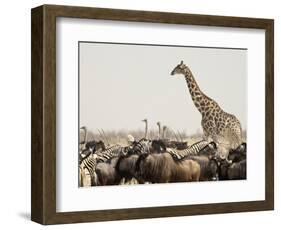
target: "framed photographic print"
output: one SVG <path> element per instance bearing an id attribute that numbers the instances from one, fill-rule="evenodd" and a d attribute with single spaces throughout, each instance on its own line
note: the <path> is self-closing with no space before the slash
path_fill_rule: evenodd
<path id="1" fill-rule="evenodd" d="M 265 210 L 272 210 L 274 206 L 274 51 L 274 21 L 270 19 L 247 18 L 109 9 L 50 5 L 43 5 L 32 10 L 32 202 L 31 219 L 42 224 L 51 224 L 163 217 Z"/>

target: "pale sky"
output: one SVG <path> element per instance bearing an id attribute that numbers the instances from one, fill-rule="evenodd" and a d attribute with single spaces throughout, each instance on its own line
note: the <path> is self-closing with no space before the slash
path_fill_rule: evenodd
<path id="1" fill-rule="evenodd" d="M 156 129 L 156 122 L 159 121 L 164 125 L 179 131 L 185 130 L 189 134 L 193 134 L 198 130 L 202 131 L 201 124 L 201 115 L 194 105 L 189 92 L 183 75 L 170 76 L 170 74 L 174 67 L 179 64 L 181 60 L 191 69 L 198 84 L 203 92 L 218 103 L 224 111 L 234 114 L 241 121 L 242 129 L 246 130 L 247 120 L 247 50 L 208 48 L 137 45 L 90 43 L 82 42 L 80 46 L 80 126 L 86 126 L 95 133 L 97 129 L 112 130 L 129 130 L 144 129 L 142 119 L 147 118 L 149 122 L 149 128 Z"/>

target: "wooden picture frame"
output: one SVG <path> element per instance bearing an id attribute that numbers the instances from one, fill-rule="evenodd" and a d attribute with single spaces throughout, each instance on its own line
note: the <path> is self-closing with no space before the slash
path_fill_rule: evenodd
<path id="1" fill-rule="evenodd" d="M 31 210 L 31 220 L 43 224 L 57 224 L 83 222 L 165 217 L 224 213 L 267 210 L 274 210 L 274 77 L 273 73 L 274 67 L 274 20 L 266 19 L 231 17 L 187 14 L 122 10 L 82 7 L 45 5 L 32 9 L 32 125 L 32 156 L 31 161 L 32 165 Z M 91 19 L 116 20 L 135 22 L 161 23 L 212 26 L 222 27 L 253 28 L 265 30 L 266 41 L 265 62 L 265 79 L 266 97 L 265 101 L 266 115 L 266 127 L 265 142 L 266 146 L 265 171 L 265 201 L 257 201 L 190 205 L 121 209 L 93 211 L 65 212 L 56 212 L 56 205 L 56 83 L 56 17 L 65 17 Z"/>

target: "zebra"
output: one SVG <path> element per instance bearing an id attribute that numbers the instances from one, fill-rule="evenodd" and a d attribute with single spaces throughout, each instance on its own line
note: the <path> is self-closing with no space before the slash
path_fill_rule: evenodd
<path id="1" fill-rule="evenodd" d="M 95 170 L 97 163 L 97 154 L 93 153 L 92 153 L 83 159 L 79 165 L 79 169 L 80 175 L 81 184 L 83 187 L 83 182 L 85 178 L 84 179 L 85 175 L 84 170 L 87 169 L 90 175 L 91 181 L 91 186 L 95 185 L 96 183 L 97 178 L 96 175 Z"/>
<path id="2" fill-rule="evenodd" d="M 81 163 L 83 159 L 84 159 L 89 155 L 96 152 L 100 151 L 104 151 L 106 149 L 104 144 L 103 141 L 93 141 L 95 140 L 88 142 L 86 143 L 86 147 L 80 152 L 79 157 L 79 164 Z"/>
<path id="3" fill-rule="evenodd" d="M 119 145 L 115 145 L 103 151 L 99 152 L 92 152 L 82 159 L 79 165 L 79 168 L 81 177 L 84 175 L 80 172 L 82 172 L 86 169 L 87 169 L 90 175 L 91 181 L 91 186 L 96 185 L 97 185 L 97 181 L 96 168 L 97 164 L 101 162 L 108 163 L 113 158 L 118 157 L 122 155 L 126 155 L 128 147 L 122 147 Z M 82 182 L 84 178 L 81 178 L 81 180 Z"/>
<path id="4" fill-rule="evenodd" d="M 119 145 L 115 145 L 103 151 L 97 153 L 97 158 L 98 162 L 107 162 L 111 160 L 113 158 L 122 156 L 126 155 L 129 149 L 129 146 L 123 147 Z"/>
<path id="5" fill-rule="evenodd" d="M 181 160 L 189 156 L 196 155 L 202 152 L 202 154 L 207 154 L 208 151 L 217 149 L 216 148 L 216 144 L 214 142 L 210 142 L 203 140 L 202 140 L 195 143 L 186 149 L 182 150 L 171 149 L 167 149 L 167 152 L 170 153 L 173 158 L 177 160 Z"/>
<path id="6" fill-rule="evenodd" d="M 151 143 L 152 143 L 151 141 L 144 138 L 143 138 L 138 141 L 133 142 L 131 147 L 130 145 L 130 148 L 129 153 L 131 153 L 139 155 L 147 153 L 150 153 Z"/>

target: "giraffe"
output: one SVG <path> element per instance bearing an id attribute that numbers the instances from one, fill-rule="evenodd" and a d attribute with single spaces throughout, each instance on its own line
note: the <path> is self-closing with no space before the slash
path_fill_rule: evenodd
<path id="1" fill-rule="evenodd" d="M 224 158 L 228 156 L 229 150 L 231 148 L 236 149 L 242 142 L 242 132 L 241 125 L 238 119 L 233 115 L 226 112 L 219 106 L 217 102 L 210 98 L 201 91 L 190 69 L 181 60 L 180 64 L 175 67 L 171 73 L 171 75 L 181 74 L 185 76 L 188 88 L 194 104 L 202 116 L 201 125 L 203 129 L 204 135 L 204 139 L 209 141 L 212 140 L 216 142 L 220 147 L 220 153 Z"/>

